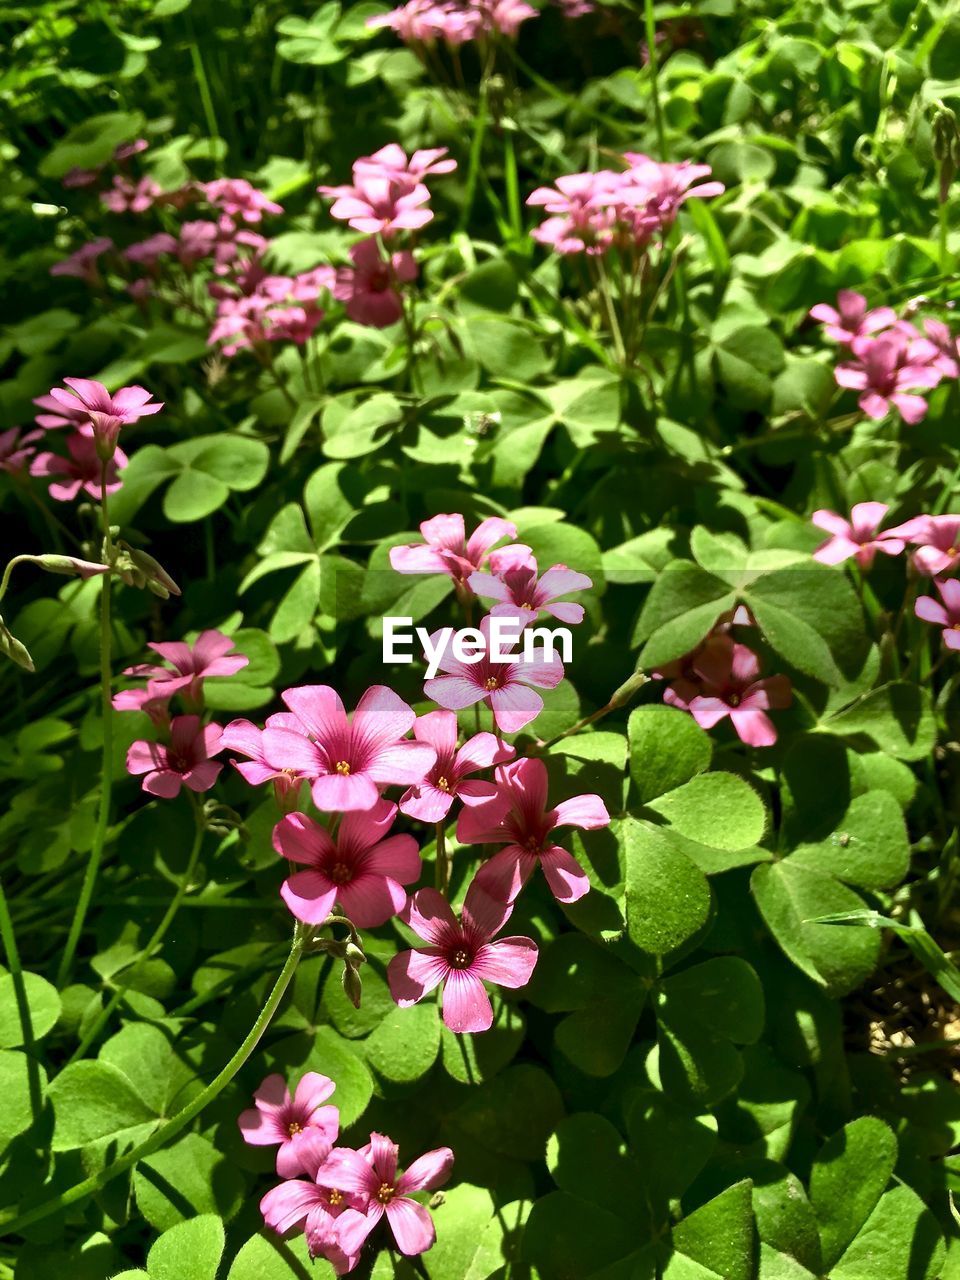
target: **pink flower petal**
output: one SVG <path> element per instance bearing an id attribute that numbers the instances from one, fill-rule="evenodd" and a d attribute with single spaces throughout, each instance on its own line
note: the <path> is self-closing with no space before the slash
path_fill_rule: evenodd
<path id="1" fill-rule="evenodd" d="M 448 1029 L 457 1034 L 482 1032 L 489 1029 L 493 1021 L 493 1015 L 491 1003 L 480 979 L 467 970 L 449 970 L 443 992 L 442 1018 Z"/>

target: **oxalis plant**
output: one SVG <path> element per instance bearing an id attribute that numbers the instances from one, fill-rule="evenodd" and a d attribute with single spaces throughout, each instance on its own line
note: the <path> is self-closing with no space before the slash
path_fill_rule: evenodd
<path id="1" fill-rule="evenodd" d="M 957 172 L 960 20 L 948 4 L 704 4 L 418 0 L 400 4 L 40 3 L 5 13 L 0 264 L 11 299 L 0 334 L 0 717 L 0 1280 L 292 1280 L 346 1274 L 377 1280 L 953 1280 L 960 1276 L 957 936 L 960 524 Z"/>

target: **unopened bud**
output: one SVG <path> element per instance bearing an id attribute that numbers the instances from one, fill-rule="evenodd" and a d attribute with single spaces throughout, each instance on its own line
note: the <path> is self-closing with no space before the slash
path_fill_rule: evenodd
<path id="1" fill-rule="evenodd" d="M 71 576 L 78 576 L 85 579 L 101 574 L 108 574 L 111 566 L 71 556 L 56 554 L 44 554 L 35 558 L 35 562 L 41 567 L 49 572 Z"/>
<path id="2" fill-rule="evenodd" d="M 355 1008 L 360 1009 L 362 994 L 362 982 L 356 969 L 346 963 L 342 973 L 342 981 L 345 994 Z"/>
<path id="3" fill-rule="evenodd" d="M 629 701 L 649 679 L 644 671 L 638 670 L 614 692 L 609 701 L 609 708 L 618 708 Z"/>
<path id="4" fill-rule="evenodd" d="M 147 589 L 164 600 L 171 595 L 181 596 L 181 589 L 156 559 L 141 549 L 133 548 L 125 542 L 120 542 L 115 566 L 123 581 L 128 585 Z"/>
<path id="5" fill-rule="evenodd" d="M 366 963 L 366 957 L 361 947 L 350 940 L 346 945 L 344 956 L 345 963 L 354 969 L 358 969 L 360 965 Z"/>
<path id="6" fill-rule="evenodd" d="M 0 617 L 0 651 L 23 669 L 31 673 L 35 672 L 35 666 L 28 650 L 9 630 Z"/>

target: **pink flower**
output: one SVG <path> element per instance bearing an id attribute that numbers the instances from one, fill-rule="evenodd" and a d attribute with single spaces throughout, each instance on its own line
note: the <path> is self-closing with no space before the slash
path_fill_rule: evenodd
<path id="1" fill-rule="evenodd" d="M 408 251 L 392 254 L 389 264 L 382 259 L 376 240 L 372 238 L 360 242 L 351 247 L 350 254 L 354 264 L 353 268 L 343 267 L 338 269 L 332 292 L 334 297 L 345 302 L 346 315 L 355 322 L 383 329 L 399 321 L 403 312 L 402 299 L 395 286 L 417 279 L 418 270 L 412 254 Z"/>
<path id="2" fill-rule="evenodd" d="M 472 573 L 482 568 L 496 543 L 503 539 L 516 537 L 516 526 L 510 521 L 494 516 L 481 522 L 467 540 L 463 515 L 456 513 L 435 516 L 421 523 L 419 528 L 426 542 L 390 548 L 390 564 L 395 571 L 406 574 L 447 573 L 459 587 L 464 586 Z M 514 543 L 508 550 L 529 553 L 529 548 Z"/>
<path id="3" fill-rule="evenodd" d="M 248 223 L 257 223 L 261 221 L 264 213 L 279 214 L 283 212 L 282 206 L 271 200 L 262 192 L 252 186 L 247 180 L 224 178 L 205 183 L 202 187 L 203 194 L 208 202 L 219 208 L 229 216 L 238 216 Z"/>
<path id="4" fill-rule="evenodd" d="M 355 173 L 353 185 L 335 187 L 321 186 L 316 189 L 320 194 L 335 198 L 329 213 L 336 219 L 346 221 L 351 227 L 368 235 L 392 236 L 397 230 L 417 230 L 433 219 L 433 212 L 425 207 L 430 199 L 430 191 L 421 183 L 410 184 L 412 180 L 405 175 L 396 176 L 380 171 Z"/>
<path id="5" fill-rule="evenodd" d="M 36 425 L 46 429 L 72 428 L 83 435 L 93 436 L 93 428 L 87 409 L 76 397 L 71 397 L 71 405 L 63 405 L 50 394 L 33 398 L 33 404 L 46 411 L 35 416 Z"/>
<path id="6" fill-rule="evenodd" d="M 326 828 L 302 813 L 289 813 L 274 827 L 273 842 L 278 854 L 309 869 L 293 873 L 281 886 L 281 897 L 296 918 L 310 924 L 322 924 L 332 912 L 335 902 L 341 903 L 344 913 L 360 928 L 378 927 L 403 908 L 407 895 L 403 886 L 415 882 L 423 869 L 415 839 L 407 834 L 387 835 L 397 813 L 397 805 L 381 799 L 369 810 L 345 814 L 333 838 Z"/>
<path id="7" fill-rule="evenodd" d="M 29 467 L 32 476 L 67 477 L 49 485 L 50 496 L 58 501 L 72 501 L 81 490 L 99 502 L 101 495 L 101 461 L 93 436 L 73 434 L 66 441 L 69 459 L 50 452 L 39 452 Z M 106 480 L 105 491 L 108 495 L 120 489 L 119 471 L 127 466 L 127 457 L 118 446 L 106 465 Z"/>
<path id="8" fill-rule="evenodd" d="M 298 1178 L 285 1181 L 267 1193 L 259 1203 L 265 1224 L 282 1236 L 299 1227 L 304 1230 L 311 1260 L 321 1255 L 331 1263 L 337 1275 L 342 1275 L 355 1267 L 359 1259 L 358 1255 L 345 1255 L 336 1239 L 336 1222 L 340 1215 L 349 1208 L 362 1209 L 366 1203 L 363 1197 L 344 1193 L 340 1189 L 319 1186 L 314 1182 Z M 312 1180 L 330 1153 L 315 1139 L 310 1145 L 311 1165 L 309 1175 Z"/>
<path id="9" fill-rule="evenodd" d="M 960 552 L 960 516 L 947 514 L 936 516 L 920 515 L 886 532 L 885 536 L 900 538 L 918 548 L 911 557 L 916 570 L 925 576 L 937 577 L 953 571 L 957 565 L 957 557 Z"/>
<path id="10" fill-rule="evenodd" d="M 177 252 L 178 242 L 171 234 L 160 232 L 127 247 L 122 253 L 129 261 L 148 266 L 154 265 L 161 256 Z"/>
<path id="11" fill-rule="evenodd" d="M 221 750 L 221 727 L 213 723 L 202 726 L 198 715 L 186 715 L 173 718 L 170 728 L 170 740 L 168 745 L 141 740 L 135 741 L 128 749 L 126 767 L 131 776 L 145 775 L 142 786 L 144 791 L 163 798 L 172 798 L 178 795 L 183 784 L 196 793 L 208 791 L 214 784 L 223 766 L 211 759 Z"/>
<path id="12" fill-rule="evenodd" d="M 900 328 L 883 333 L 876 337 L 865 336 L 852 338 L 850 344 L 853 359 L 837 366 L 834 378 L 839 386 L 860 391 L 858 403 L 862 411 L 874 420 L 883 419 L 894 406 L 906 423 L 913 425 L 925 416 L 928 406 L 915 390 L 936 387 L 943 375 L 935 363 L 940 354 L 934 344 L 918 336 L 912 338 Z"/>
<path id="13" fill-rule="evenodd" d="M 122 163 L 149 148 L 149 144 L 147 140 L 142 138 L 127 143 L 121 144 L 115 148 L 113 159 L 119 163 Z"/>
<path id="14" fill-rule="evenodd" d="M 623 156 L 629 166 L 616 199 L 622 220 L 632 224 L 633 237 L 640 246 L 656 232 L 664 232 L 673 225 L 682 204 L 691 198 L 709 198 L 722 194 L 726 188 L 721 182 L 700 182 L 712 173 L 710 166 L 693 164 L 687 161 L 676 163 L 658 162 L 643 154 L 627 152 Z"/>
<path id="15" fill-rule="evenodd" d="M 690 712 L 701 728 L 710 729 L 728 715 L 739 738 L 753 747 L 769 746 L 776 742 L 778 732 L 766 712 L 771 709 L 783 709 L 790 705 L 792 695 L 789 679 L 780 675 L 760 679 L 759 659 L 747 646 L 736 643 L 728 634 L 712 635 L 691 662 L 697 683 L 681 678 L 664 691 L 664 702 Z"/>
<path id="16" fill-rule="evenodd" d="M 837 296 L 837 307 L 833 308 L 824 302 L 810 309 L 809 316 L 823 323 L 826 336 L 841 344 L 849 345 L 854 338 L 864 336 L 893 325 L 897 321 L 896 313 L 892 308 L 884 307 L 868 310 L 866 298 L 861 294 L 848 290 L 840 290 Z"/>
<path id="17" fill-rule="evenodd" d="M 924 330 L 927 338 L 936 347 L 939 354 L 934 362 L 945 378 L 957 378 L 960 374 L 960 339 L 951 334 L 949 327 L 943 322 L 931 319 L 924 319 Z"/>
<path id="18" fill-rule="evenodd" d="M 386 14 L 376 15 L 367 19 L 366 25 L 372 29 L 390 27 L 405 43 L 429 43 L 441 38 L 450 46 L 455 47 L 475 38 L 482 28 L 482 17 L 478 9 L 470 9 L 446 2 L 435 3 L 435 0 L 410 0 L 405 4 Z"/>
<path id="19" fill-rule="evenodd" d="M 527 985 L 538 958 L 538 946 L 530 938 L 518 936 L 493 940 L 512 915 L 513 905 L 493 900 L 475 881 L 469 886 L 458 923 L 447 900 L 436 889 L 424 888 L 413 895 L 400 917 L 430 946 L 401 952 L 391 959 L 387 972 L 391 995 L 400 1008 L 410 1007 L 443 983 L 443 1022 L 454 1033 L 474 1033 L 489 1030 L 493 1020 L 492 1005 L 482 982 L 487 981 L 513 989 Z"/>
<path id="20" fill-rule="evenodd" d="M 199 702 L 202 697 L 202 679 L 211 677 L 232 675 L 249 665 L 249 657 L 233 652 L 234 640 L 217 630 L 204 630 L 192 646 L 184 642 L 150 642 L 147 646 L 171 665 L 138 664 L 125 670 L 124 675 L 144 677 L 148 680 L 148 690 L 151 697 L 162 696 L 168 698 L 179 692 L 192 702 Z"/>
<path id="21" fill-rule="evenodd" d="M 180 227 L 177 248 L 177 255 L 182 264 L 191 264 L 212 255 L 221 234 L 220 228 L 215 222 L 203 220 L 184 221 Z"/>
<path id="22" fill-rule="evenodd" d="M 613 245 L 617 213 L 611 204 L 623 185 L 623 174 L 608 170 L 596 172 L 576 173 L 559 177 L 554 188 L 542 187 L 535 190 L 525 202 L 528 206 L 545 208 L 552 216 L 530 233 L 534 239 L 564 255 L 586 252 L 590 255 L 603 254 Z"/>
<path id="23" fill-rule="evenodd" d="M 431 174 L 441 175 L 456 171 L 457 162 L 448 155 L 447 147 L 414 151 L 409 158 L 399 144 L 393 143 L 385 146 L 369 157 L 360 157 L 353 165 L 353 175 L 384 176 L 405 182 L 412 189 L 425 177 Z"/>
<path id="24" fill-rule="evenodd" d="M 533 618 L 546 613 L 568 624 L 580 624 L 584 615 L 583 605 L 567 602 L 558 602 L 558 598 L 571 592 L 589 589 L 593 584 L 588 576 L 571 570 L 561 564 L 553 565 L 538 581 L 536 560 L 530 559 L 525 562 L 510 565 L 500 570 L 498 576 L 477 572 L 470 575 L 467 583 L 478 597 L 500 601 L 492 611 L 493 616 L 512 616 L 520 609 L 529 611 Z"/>
<path id="25" fill-rule="evenodd" d="M 86 170 L 73 166 L 62 179 L 62 185 L 67 189 L 79 188 L 90 185 L 96 181 L 100 174 L 101 169 Z"/>
<path id="26" fill-rule="evenodd" d="M 50 268 L 50 275 L 57 277 L 63 276 L 79 278 L 90 284 L 97 282 L 100 277 L 97 263 L 101 256 L 113 248 L 114 242 L 109 237 L 100 237 L 83 246 Z"/>
<path id="27" fill-rule="evenodd" d="M 294 769 L 277 767 L 268 760 L 263 743 L 263 731 L 249 721 L 238 719 L 228 724 L 224 729 L 221 741 L 224 749 L 237 751 L 249 758 L 246 762 L 230 758 L 230 762 L 250 785 L 257 786 L 272 780 L 278 805 L 285 811 L 295 808 L 304 774 Z M 306 737 L 303 727 L 297 717 L 289 712 L 280 712 L 267 717 L 265 724 L 266 729 L 287 729 Z"/>
<path id="28" fill-rule="evenodd" d="M 100 199 L 104 206 L 111 211 L 119 214 L 127 212 L 139 213 L 145 212 L 164 197 L 163 189 L 152 178 L 144 177 L 135 183 L 121 174 L 114 177 L 112 187 L 101 193 Z"/>
<path id="29" fill-rule="evenodd" d="M 877 551 L 890 555 L 899 555 L 904 549 L 904 543 L 901 539 L 890 537 L 889 532 L 879 535 L 878 530 L 889 509 L 888 505 L 878 502 L 864 502 L 853 505 L 849 521 L 825 509 L 816 510 L 811 517 L 813 525 L 833 535 L 813 552 L 813 558 L 824 564 L 834 565 L 855 557 L 861 568 L 868 569 L 872 564 Z"/>
<path id="30" fill-rule="evenodd" d="M 429 745 L 403 740 L 416 721 L 415 713 L 387 686 L 372 686 L 363 695 L 350 721 L 336 692 L 326 685 L 294 687 L 282 694 L 283 701 L 311 737 L 283 728 L 266 728 L 263 733 L 263 750 L 273 766 L 298 772 L 312 780 L 312 799 L 319 810 L 340 812 L 372 809 L 379 803 L 379 787 L 395 784 L 407 786 L 418 784 L 435 762 L 436 753 Z"/>
<path id="31" fill-rule="evenodd" d="M 496 789 L 491 783 L 468 780 L 468 774 L 511 760 L 515 754 L 515 748 L 502 742 L 493 734 L 484 732 L 476 734 L 457 749 L 458 728 L 456 715 L 450 711 L 438 710 L 419 717 L 414 725 L 414 736 L 419 741 L 427 743 L 436 750 L 436 762 L 430 769 L 423 781 L 407 790 L 399 802 L 400 812 L 425 822 L 438 823 L 446 817 L 455 798 L 459 797 L 470 803 L 496 795 Z"/>
<path id="32" fill-rule="evenodd" d="M 505 732 L 515 733 L 535 719 L 543 707 L 543 699 L 531 686 L 552 689 L 563 679 L 564 667 L 555 655 L 527 659 L 523 654 L 515 654 L 507 661 L 494 661 L 490 630 L 492 621 L 488 615 L 480 623 L 479 630 L 484 646 L 479 652 L 479 660 L 468 664 L 456 658 L 452 649 L 453 628 L 443 628 L 430 638 L 433 646 L 446 640 L 438 665 L 443 674 L 425 681 L 424 692 L 442 707 L 456 711 L 483 701 L 490 707 L 497 726 Z M 520 629 L 533 619 L 530 614 L 516 620 Z"/>
<path id="33" fill-rule="evenodd" d="M 20 428 L 14 427 L 0 433 L 0 470 L 12 475 L 18 474 L 24 470 L 34 455 L 33 443 L 44 435 L 41 431 L 22 432 Z"/>
<path id="34" fill-rule="evenodd" d="M 156 414 L 164 407 L 162 402 L 152 402 L 150 392 L 139 386 L 124 387 L 111 395 L 104 385 L 94 380 L 68 377 L 63 379 L 69 391 L 58 388 L 51 389 L 50 397 L 71 414 L 82 410 L 93 431 L 94 441 L 100 453 L 108 456 L 115 447 L 122 426 L 136 422 L 143 416 Z"/>
<path id="35" fill-rule="evenodd" d="M 371 1132 L 369 1146 L 362 1152 L 336 1147 L 317 1175 L 317 1184 L 333 1187 L 362 1200 L 363 1210 L 347 1209 L 336 1221 L 336 1238 L 346 1255 L 356 1255 L 380 1219 L 385 1216 L 401 1253 L 410 1257 L 425 1252 L 435 1242 L 435 1230 L 428 1209 L 410 1197 L 413 1192 L 432 1190 L 444 1184 L 449 1178 L 454 1160 L 453 1152 L 445 1146 L 419 1157 L 401 1176 L 397 1176 L 398 1148 L 387 1136 Z"/>
<path id="36" fill-rule="evenodd" d="M 339 1112 L 337 1106 L 322 1106 L 335 1090 L 334 1082 L 320 1073 L 308 1072 L 300 1080 L 292 1099 L 283 1077 L 277 1073 L 267 1076 L 254 1094 L 255 1107 L 244 1111 L 237 1119 L 243 1139 L 247 1144 L 261 1146 L 279 1146 L 276 1159 L 276 1171 L 282 1178 L 295 1178 L 298 1174 L 315 1172 L 313 1143 L 319 1138 L 326 1147 L 325 1158 L 339 1134 Z"/>
<path id="37" fill-rule="evenodd" d="M 943 629 L 942 638 L 945 647 L 954 650 L 960 650 L 960 580 L 954 579 L 935 582 L 943 603 L 939 602 L 930 596 L 920 596 L 915 603 L 916 616 Z"/>
<path id="38" fill-rule="evenodd" d="M 539 16 L 539 11 L 523 0 L 480 0 L 488 16 L 489 26 L 508 38 L 516 38 L 520 23 Z"/>
<path id="39" fill-rule="evenodd" d="M 589 878 L 569 852 L 551 840 L 552 831 L 563 825 L 591 831 L 609 825 L 610 816 L 601 798 L 594 794 L 581 794 L 548 808 L 547 798 L 548 786 L 546 766 L 541 759 L 524 758 L 496 769 L 497 794 L 495 799 L 461 810 L 456 839 L 465 844 L 502 844 L 506 846 L 481 866 L 474 882 L 498 901 L 513 903 L 539 862 L 551 891 L 560 903 L 575 902 L 590 891 Z"/>
<path id="40" fill-rule="evenodd" d="M 170 720 L 168 705 L 170 695 L 153 695 L 147 687 L 137 689 L 120 690 L 112 697 L 112 708 L 117 711 L 136 711 L 145 713 L 163 734 L 169 734 Z"/>

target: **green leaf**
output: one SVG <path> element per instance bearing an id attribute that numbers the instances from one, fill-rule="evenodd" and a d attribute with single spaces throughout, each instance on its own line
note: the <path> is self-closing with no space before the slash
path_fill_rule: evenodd
<path id="1" fill-rule="evenodd" d="M 181 1222 L 167 1231 L 154 1243 L 148 1254 L 147 1267 L 151 1280 L 215 1280 L 225 1243 L 223 1224 L 216 1215 L 204 1215 Z"/>
<path id="2" fill-rule="evenodd" d="M 453 1115 L 453 1120 L 467 1135 L 496 1154 L 524 1160 L 541 1159 L 546 1139 L 563 1116 L 563 1103 L 557 1086 L 545 1071 L 533 1065 L 523 1064 L 509 1067 L 474 1090 Z"/>
<path id="3" fill-rule="evenodd" d="M 71 129 L 41 160 L 38 167 L 43 177 L 62 178 L 71 168 L 94 169 L 107 164 L 117 146 L 136 137 L 143 128 L 143 115 L 139 112 L 114 112 L 91 116 Z"/>
<path id="4" fill-rule="evenodd" d="M 767 818 L 763 802 L 750 784 L 737 775 L 724 772 L 700 773 L 678 788 L 651 801 L 647 807 L 666 819 L 672 829 L 682 835 L 706 845 L 721 849 L 738 850 L 757 844 L 764 836 Z"/>
<path id="5" fill-rule="evenodd" d="M 324 412 L 323 419 L 324 440 L 322 449 L 326 457 L 333 459 L 350 459 L 360 457 L 379 448 L 393 432 L 403 415 L 403 407 L 393 394 L 378 392 L 356 405 L 345 399 L 330 402 Z"/>
<path id="6" fill-rule="evenodd" d="M 0 1111 L 0 1152 L 6 1151 L 12 1141 L 31 1127 L 33 1120 L 33 1108 L 31 1100 L 31 1069 L 25 1054 L 14 1050 L 0 1050 L 0 1088 L 5 1104 Z M 39 1085 L 41 1100 L 46 1089 L 46 1071 L 42 1066 L 36 1065 L 36 1079 Z"/>
<path id="7" fill-rule="evenodd" d="M 863 740 L 901 760 L 914 762 L 928 758 L 936 743 L 937 729 L 929 692 L 911 684 L 896 681 L 872 691 L 851 706 L 828 718 L 823 725 L 831 731 L 857 743 Z"/>
<path id="8" fill-rule="evenodd" d="M 513 1059 L 523 1043 L 525 1027 L 523 1015 L 519 1011 L 493 993 L 494 1023 L 486 1032 L 475 1034 L 455 1034 L 441 1024 L 441 1051 L 443 1067 L 452 1078 L 464 1084 L 474 1085 L 494 1076 Z"/>
<path id="9" fill-rule="evenodd" d="M 643 804 L 677 788 L 708 768 L 712 757 L 712 739 L 689 715 L 671 706 L 652 704 L 633 709 L 628 720 L 630 771 L 638 800 Z"/>
<path id="10" fill-rule="evenodd" d="M 23 979 L 33 1038 L 39 1040 L 46 1036 L 56 1023 L 61 1013 L 61 999 L 55 987 L 39 975 L 24 970 Z M 11 974 L 3 974 L 0 978 L 0 1049 L 18 1048 L 24 1043 L 15 984 Z"/>
<path id="11" fill-rule="evenodd" d="M 753 1272 L 753 1222 L 751 1200 L 751 1181 L 744 1180 L 736 1183 L 689 1215 L 673 1228 L 672 1245 L 677 1252 L 710 1269 L 725 1280 L 751 1280 Z"/>
<path id="12" fill-rule="evenodd" d="M 552 1280 L 584 1280 L 628 1253 L 636 1244 L 636 1230 L 613 1213 L 564 1192 L 556 1192 L 537 1199 L 532 1208 L 523 1236 L 522 1253 L 527 1263 L 536 1267 L 539 1274 Z"/>
<path id="13" fill-rule="evenodd" d="M 626 1151 L 623 1137 L 610 1121 L 595 1113 L 581 1112 L 563 1119 L 548 1141 L 546 1152 L 547 1167 L 558 1188 L 602 1208 L 610 1209 L 629 1220 L 646 1216 L 642 1189 L 641 1167 Z"/>
<path id="14" fill-rule="evenodd" d="M 515 270 L 502 258 L 498 257 L 489 260 L 476 267 L 465 276 L 460 285 L 460 297 L 475 306 L 494 311 L 509 311 L 516 300 L 518 291 L 518 282 Z"/>
<path id="15" fill-rule="evenodd" d="M 516 381 L 529 382 L 543 373 L 548 365 L 546 353 L 527 327 L 516 322 L 484 314 L 476 314 L 466 318 L 464 326 L 467 352 L 483 366 L 491 375 Z"/>
<path id="16" fill-rule="evenodd" d="M 251 1237 L 237 1252 L 226 1280 L 304 1280 L 304 1275 L 311 1274 L 293 1251 L 293 1242 L 285 1242 L 271 1231 L 264 1229 L 264 1234 Z"/>
<path id="17" fill-rule="evenodd" d="M 394 1082 L 407 1083 L 420 1079 L 433 1065 L 440 1047 L 440 1019 L 437 1005 L 432 1001 L 426 1001 L 406 1009 L 394 1008 L 365 1041 L 365 1052 L 370 1065 L 382 1076 Z"/>
<path id="18" fill-rule="evenodd" d="M 910 863 L 910 850 L 907 830 L 899 804 L 887 791 L 870 791 L 853 799 L 837 830 L 823 841 L 799 846 L 790 856 L 791 864 L 834 875 L 841 880 L 866 889 L 889 889 L 898 884 L 907 873 Z"/>
<path id="19" fill-rule="evenodd" d="M 655 829 L 629 819 L 623 826 L 627 862 L 626 905 L 627 932 L 634 944 L 652 955 L 664 956 L 677 949 L 704 926 L 710 913 L 711 895 L 707 879 L 697 866 Z"/>
<path id="20" fill-rule="evenodd" d="M 143 1099 L 125 1074 L 104 1062 L 86 1060 L 74 1063 L 64 1068 L 51 1084 L 48 1094 L 54 1108 L 56 1123 L 51 1146 L 53 1151 L 68 1151 L 107 1138 L 122 1140 L 137 1131 L 156 1122 L 158 1115 Z"/>
<path id="21" fill-rule="evenodd" d="M 874 1280 L 882 1268 L 883 1280 L 939 1280 L 945 1250 L 941 1229 L 936 1219 L 912 1188 L 902 1184 L 884 1195 L 855 1239 L 831 1271 L 831 1280 Z"/>
<path id="22" fill-rule="evenodd" d="M 163 1231 L 188 1218 L 200 1214 L 214 1214 L 226 1222 L 241 1208 L 245 1189 L 243 1176 L 230 1159 L 199 1134 L 187 1133 L 171 1145 L 142 1160 L 136 1167 L 133 1182 L 138 1207 L 143 1216 L 155 1229 Z"/>
<path id="23" fill-rule="evenodd" d="M 641 667 L 650 671 L 677 659 L 692 651 L 712 629 L 720 615 L 736 603 L 736 594 L 723 582 L 691 562 L 679 560 L 668 565 L 655 582 L 643 606 L 634 638 L 635 642 L 647 641 L 640 656 Z"/>
<path id="24" fill-rule="evenodd" d="M 304 506 L 309 519 L 314 543 L 317 550 L 322 551 L 336 544 L 339 535 L 355 513 L 356 507 L 345 491 L 344 482 L 349 473 L 347 464 L 340 462 L 326 464 L 314 472 L 307 481 L 304 491 Z"/>
<path id="25" fill-rule="evenodd" d="M 898 1150 L 896 1137 L 884 1122 L 872 1116 L 861 1116 L 833 1135 L 822 1147 L 810 1174 L 810 1198 L 819 1222 L 824 1268 L 830 1270 L 857 1235 L 877 1205 L 893 1173 Z"/>
<path id="26" fill-rule="evenodd" d="M 630 1091 L 626 1122 L 630 1149 L 642 1170 L 657 1217 L 662 1221 L 668 1214 L 670 1201 L 683 1195 L 706 1165 L 717 1145 L 717 1119 L 710 1113 L 697 1114 L 659 1090 L 644 1088 Z"/>

